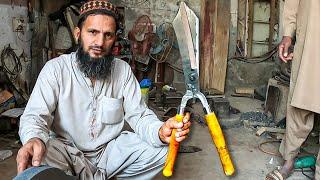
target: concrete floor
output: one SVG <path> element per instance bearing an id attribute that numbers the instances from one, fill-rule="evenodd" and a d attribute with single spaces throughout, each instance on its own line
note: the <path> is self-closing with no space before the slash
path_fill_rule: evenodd
<path id="1" fill-rule="evenodd" d="M 221 180 L 227 179 L 244 180 L 263 180 L 266 174 L 273 169 L 281 164 L 281 158 L 263 153 L 258 148 L 259 144 L 268 140 L 267 137 L 263 136 L 259 137 L 255 135 L 256 131 L 239 125 L 238 126 L 228 127 L 223 130 L 228 144 L 229 144 L 229 150 L 236 168 L 236 174 L 232 177 L 226 177 L 223 172 L 218 155 L 210 137 L 207 127 L 195 122 L 192 124 L 192 132 L 189 137 L 184 143 L 184 145 L 189 145 L 196 146 L 202 149 L 202 151 L 194 153 L 183 153 L 179 154 L 175 168 L 174 175 L 169 179 L 185 180 L 189 179 L 204 180 L 212 179 Z M 242 112 L 255 111 L 261 111 L 261 105 L 263 102 L 253 99 L 236 97 L 230 97 L 229 100 L 231 105 Z M 15 157 L 17 150 L 14 150 L 15 154 L 10 158 L 0 162 L 0 179 L 11 179 L 16 173 Z M 300 180 L 307 179 L 301 172 L 295 172 L 288 180 Z M 276 152 L 280 143 L 275 143 L 264 146 L 267 150 Z M 231 119 L 220 119 L 222 125 L 228 121 L 230 121 L 235 124 L 238 124 L 239 114 Z M 159 180 L 167 179 L 160 174 L 154 179 Z M 1 149 L 5 149 L 6 144 L 2 142 L 0 148 Z"/>

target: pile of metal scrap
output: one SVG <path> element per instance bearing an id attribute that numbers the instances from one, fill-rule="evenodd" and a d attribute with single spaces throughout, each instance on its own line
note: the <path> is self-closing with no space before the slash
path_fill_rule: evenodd
<path id="1" fill-rule="evenodd" d="M 285 133 L 285 127 L 279 126 L 279 125 L 275 123 L 274 119 L 271 114 L 269 114 L 262 112 L 247 112 L 241 114 L 240 119 L 243 123 L 244 127 L 248 128 L 253 129 L 256 131 L 256 136 L 266 135 L 267 137 L 275 139 L 276 141 L 282 139 Z"/>
<path id="2" fill-rule="evenodd" d="M 272 116 L 263 112 L 244 112 L 246 113 L 242 113 L 240 117 L 240 121 L 242 121 L 245 127 L 251 127 L 255 128 L 261 126 L 265 126 L 270 127 L 275 126 L 274 120 L 273 120 Z"/>

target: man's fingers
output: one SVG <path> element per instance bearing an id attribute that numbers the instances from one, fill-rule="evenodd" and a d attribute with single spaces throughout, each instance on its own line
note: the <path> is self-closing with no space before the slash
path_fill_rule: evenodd
<path id="1" fill-rule="evenodd" d="M 176 138 L 176 140 L 177 142 L 181 142 L 186 139 L 187 136 L 181 136 L 183 137 Z"/>
<path id="2" fill-rule="evenodd" d="M 285 44 L 281 44 L 279 47 L 279 57 L 283 62 L 287 63 L 288 59 L 289 61 L 288 56 L 288 47 L 286 51 L 286 47 L 285 49 L 286 45 Z"/>
<path id="3" fill-rule="evenodd" d="M 291 53 L 288 55 L 288 59 L 291 60 L 293 59 L 293 53 Z"/>
<path id="4" fill-rule="evenodd" d="M 190 114 L 191 113 L 187 112 L 184 117 L 183 120 L 184 123 L 187 123 L 190 119 Z"/>
<path id="5" fill-rule="evenodd" d="M 190 119 L 190 114 L 188 111 L 183 118 L 182 122 L 177 123 L 179 122 L 175 121 L 177 120 L 171 121 L 170 126 L 171 128 L 180 129 L 184 127 L 184 125 L 188 123 Z"/>
<path id="6" fill-rule="evenodd" d="M 282 59 L 286 64 L 287 62 L 288 61 L 289 61 L 293 59 L 293 53 L 289 53 L 291 54 L 287 55 L 287 57 L 285 57 Z"/>
<path id="7" fill-rule="evenodd" d="M 171 118 L 168 122 L 167 120 L 167 124 L 169 128 L 174 129 L 178 129 L 183 127 L 183 122 L 176 122 L 178 121 L 174 118 Z"/>
<path id="8" fill-rule="evenodd" d="M 293 59 L 289 57 L 289 47 L 290 47 L 292 42 L 292 38 L 288 36 L 284 36 L 282 39 L 282 40 L 278 48 L 279 52 L 279 57 L 282 61 L 286 63 L 287 61 Z"/>
<path id="9" fill-rule="evenodd" d="M 18 174 L 25 170 L 28 166 L 30 161 L 29 162 L 30 155 L 28 151 L 26 151 L 28 150 L 23 148 L 19 150 L 17 156 L 16 160 L 17 162 L 17 168 Z"/>
<path id="10" fill-rule="evenodd" d="M 177 122 L 176 118 L 174 117 L 173 117 L 166 121 L 164 125 L 160 128 L 159 135 L 160 139 L 164 142 L 170 142 L 170 138 L 173 129 L 176 129 L 178 131 L 173 135 L 176 136 L 176 141 L 180 142 L 186 138 L 186 136 L 189 132 L 190 131 L 189 128 L 191 126 L 190 117 L 190 113 L 186 113 L 182 120 L 182 122 Z"/>
<path id="11" fill-rule="evenodd" d="M 172 129 L 170 127 L 164 126 L 164 128 L 162 129 L 165 136 L 170 136 L 172 132 Z"/>
<path id="12" fill-rule="evenodd" d="M 191 123 L 189 120 L 188 122 L 184 124 L 182 128 L 178 128 L 177 131 L 181 132 L 182 131 L 190 128 L 191 124 Z"/>
<path id="13" fill-rule="evenodd" d="M 278 49 L 279 53 L 279 57 L 282 61 L 286 61 L 284 59 L 283 53 L 284 45 L 282 44 L 280 44 Z"/>
<path id="14" fill-rule="evenodd" d="M 26 169 L 27 169 L 28 164 L 24 162 L 19 162 L 21 163 L 17 163 L 17 173 L 19 174 L 25 170 Z"/>
<path id="15" fill-rule="evenodd" d="M 18 173 L 20 173 L 29 167 L 34 166 L 38 166 L 41 164 L 41 160 L 45 152 L 45 147 L 41 140 L 39 139 L 33 138 L 35 139 L 30 139 L 18 152 L 16 160 L 17 162 L 17 169 Z"/>
<path id="16" fill-rule="evenodd" d="M 286 44 L 284 44 L 283 55 L 286 59 L 288 56 L 288 52 L 290 45 Z"/>
<path id="17" fill-rule="evenodd" d="M 186 136 L 190 131 L 190 129 L 186 129 L 186 130 L 180 132 L 176 132 L 175 136 L 177 137 L 175 138 L 183 137 L 181 136 Z"/>
<path id="18" fill-rule="evenodd" d="M 33 150 L 32 165 L 33 166 L 39 166 L 41 163 L 42 158 L 44 154 L 44 148 L 40 145 L 38 146 L 34 146 Z"/>

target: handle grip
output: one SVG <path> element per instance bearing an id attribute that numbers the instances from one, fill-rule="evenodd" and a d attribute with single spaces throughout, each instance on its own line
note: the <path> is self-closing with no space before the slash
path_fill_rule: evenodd
<path id="1" fill-rule="evenodd" d="M 221 129 L 220 125 L 214 112 L 213 112 L 206 115 L 205 118 L 207 122 L 210 133 L 215 145 L 217 150 L 219 154 L 220 160 L 222 164 L 224 171 L 224 172 L 227 176 L 231 176 L 235 171 L 234 166 L 233 164 L 226 145 L 223 133 Z"/>
<path id="2" fill-rule="evenodd" d="M 163 171 L 163 175 L 166 177 L 168 177 L 172 176 L 173 172 L 173 170 L 175 162 L 177 155 L 179 149 L 180 143 L 175 140 L 176 137 L 175 136 L 177 130 L 175 129 L 173 129 L 171 136 L 168 153 L 166 161 L 164 167 Z M 184 116 L 179 114 L 178 113 L 175 117 L 176 121 L 178 122 L 182 122 Z"/>

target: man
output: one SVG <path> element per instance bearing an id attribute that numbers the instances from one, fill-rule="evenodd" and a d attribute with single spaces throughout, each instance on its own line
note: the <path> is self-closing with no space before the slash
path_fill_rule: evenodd
<path id="1" fill-rule="evenodd" d="M 283 15 L 284 31 L 284 35 L 279 47 L 279 55 L 281 60 L 285 62 L 292 60 L 291 78 L 286 121 L 286 134 L 280 146 L 280 151 L 285 161 L 283 166 L 279 170 L 275 170 L 267 175 L 266 179 L 286 179 L 290 174 L 293 171 L 295 158 L 297 157 L 300 147 L 312 130 L 314 122 L 314 116 L 320 113 L 320 92 L 319 94 L 320 84 L 319 78 L 320 76 L 320 53 L 319 49 L 320 45 L 320 26 L 318 22 L 320 17 L 320 0 L 286 0 L 285 2 Z M 320 157 L 318 153 L 315 178 L 320 180 Z M 296 35 L 296 41 L 293 53 L 289 51 L 294 35 Z"/>
<path id="2" fill-rule="evenodd" d="M 114 177 L 136 179 L 151 179 L 161 170 L 166 158 L 167 146 L 170 140 L 172 129 L 176 128 L 178 131 L 175 135 L 178 142 L 184 140 L 189 131 L 190 121 L 190 114 L 185 115 L 183 123 L 177 123 L 173 117 L 164 123 L 160 121 L 152 111 L 148 109 L 142 100 L 139 85 L 128 64 L 111 56 L 110 52 L 116 40 L 117 24 L 118 15 L 115 6 L 105 0 L 92 0 L 85 3 L 80 10 L 80 19 L 74 34 L 80 44 L 77 52 L 61 56 L 46 63 L 40 74 L 24 113 L 21 118 L 19 133 L 23 146 L 19 151 L 17 157 L 18 174 L 29 167 L 44 164 L 58 168 L 69 174 L 81 179 L 108 179 Z M 125 119 L 135 132 L 122 131 Z"/>

